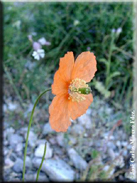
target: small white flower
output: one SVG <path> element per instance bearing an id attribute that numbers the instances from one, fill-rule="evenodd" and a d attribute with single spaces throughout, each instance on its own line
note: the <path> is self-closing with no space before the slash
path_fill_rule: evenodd
<path id="1" fill-rule="evenodd" d="M 41 38 L 37 41 L 42 45 L 47 45 L 47 46 L 51 45 L 51 43 L 47 41 L 44 37 Z"/>
<path id="2" fill-rule="evenodd" d="M 45 45 L 46 41 L 47 40 L 43 37 L 38 40 L 38 41 L 41 45 Z"/>
<path id="3" fill-rule="evenodd" d="M 32 35 L 28 35 L 28 37 L 29 41 L 33 42 Z"/>
<path id="4" fill-rule="evenodd" d="M 44 58 L 45 54 L 44 50 L 42 49 L 38 49 L 38 50 L 33 52 L 32 55 L 36 60 L 41 60 L 39 59 Z"/>
<path id="5" fill-rule="evenodd" d="M 112 33 L 116 33 L 118 35 L 122 32 L 122 28 L 120 26 L 118 29 L 114 29 L 113 27 L 112 32 Z"/>
<path id="6" fill-rule="evenodd" d="M 76 26 L 80 23 L 79 20 L 75 20 L 73 24 L 75 25 L 73 26 Z"/>
<path id="7" fill-rule="evenodd" d="M 120 26 L 116 31 L 117 34 L 120 34 L 122 32 L 122 28 Z"/>
<path id="8" fill-rule="evenodd" d="M 41 57 L 42 58 L 44 58 L 45 54 L 44 50 L 42 49 L 41 49 L 37 50 L 37 51 Z"/>

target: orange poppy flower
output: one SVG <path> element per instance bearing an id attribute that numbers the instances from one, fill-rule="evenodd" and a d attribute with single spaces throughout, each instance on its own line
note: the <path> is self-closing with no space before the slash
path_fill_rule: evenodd
<path id="1" fill-rule="evenodd" d="M 96 60 L 94 54 L 88 51 L 86 52 L 82 52 L 77 58 L 75 62 L 74 63 L 74 59 L 73 52 L 67 52 L 63 58 L 60 58 L 59 68 L 56 72 L 54 76 L 54 82 L 52 85 L 52 93 L 56 95 L 53 99 L 53 100 L 49 108 L 50 118 L 49 116 L 49 121 L 52 129 L 53 129 L 57 132 L 65 132 L 71 124 L 71 123 L 70 119 L 74 120 L 80 116 L 85 113 L 88 108 L 93 101 L 93 97 L 91 93 L 90 87 L 85 83 L 90 82 L 90 81 L 94 76 L 95 72 L 97 71 L 96 64 Z"/>

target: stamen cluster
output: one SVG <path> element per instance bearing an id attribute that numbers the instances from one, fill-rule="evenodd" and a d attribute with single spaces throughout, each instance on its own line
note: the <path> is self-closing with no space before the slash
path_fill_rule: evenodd
<path id="1" fill-rule="evenodd" d="M 84 95 L 85 94 L 89 94 L 90 89 L 88 85 L 84 80 L 77 78 L 73 80 L 70 82 L 68 93 L 69 91 L 69 95 L 68 99 L 70 100 L 71 98 L 74 103 L 74 101 L 78 102 L 82 101 L 86 99 Z"/>

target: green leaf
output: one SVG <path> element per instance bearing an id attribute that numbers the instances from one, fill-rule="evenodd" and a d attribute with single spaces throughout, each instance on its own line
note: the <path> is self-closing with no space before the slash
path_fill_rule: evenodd
<path id="1" fill-rule="evenodd" d="M 115 72 L 113 72 L 109 77 L 109 79 L 113 79 L 112 78 L 120 75 L 121 73 L 117 71 Z"/>
<path id="2" fill-rule="evenodd" d="M 99 154 L 99 152 L 94 149 L 93 149 L 91 153 L 93 159 L 97 158 L 97 157 Z"/>
<path id="3" fill-rule="evenodd" d="M 105 98 L 109 98 L 111 94 L 111 92 L 106 89 L 102 83 L 103 82 L 97 81 L 95 83 L 95 88 L 103 95 L 104 95 Z"/>
<path id="4" fill-rule="evenodd" d="M 98 62 L 101 62 L 105 64 L 107 67 L 108 65 L 108 61 L 106 59 L 102 58 L 98 60 L 100 61 Z"/>

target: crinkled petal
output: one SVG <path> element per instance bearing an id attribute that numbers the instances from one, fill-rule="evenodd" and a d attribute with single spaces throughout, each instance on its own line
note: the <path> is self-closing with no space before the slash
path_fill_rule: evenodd
<path id="1" fill-rule="evenodd" d="M 60 58 L 59 69 L 60 74 L 63 80 L 67 82 L 70 82 L 72 72 L 74 65 L 74 57 L 73 52 L 67 52 L 63 58 Z"/>
<path id="2" fill-rule="evenodd" d="M 73 70 L 72 75 L 72 79 L 79 78 L 85 80 L 86 82 L 90 82 L 90 80 L 94 77 L 96 70 L 97 72 L 97 66 L 95 65 L 97 65 L 95 56 L 94 55 L 94 54 L 88 51 L 87 52 L 83 52 L 77 57 Z"/>
<path id="3" fill-rule="evenodd" d="M 70 117 L 69 119 L 68 106 L 68 99 L 66 95 L 63 94 L 55 96 L 49 108 L 50 118 L 49 116 L 49 121 L 52 129 L 53 129 L 57 132 L 63 132 L 67 131 L 68 128 L 71 124 Z"/>
<path id="4" fill-rule="evenodd" d="M 64 93 L 68 93 L 68 86 L 67 82 L 64 81 L 60 75 L 59 69 L 58 72 L 57 70 L 54 76 L 54 81 L 52 85 L 52 93 L 56 95 Z"/>
<path id="5" fill-rule="evenodd" d="M 69 105 L 68 108 L 70 116 L 71 119 L 74 120 L 84 114 L 90 105 L 93 101 L 93 97 L 92 94 L 87 95 L 85 96 L 86 98 L 86 100 L 79 102 L 72 102 L 72 100 L 69 101 Z"/>

